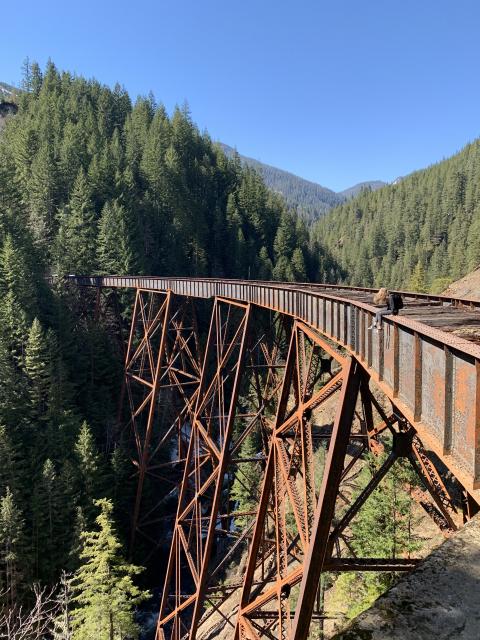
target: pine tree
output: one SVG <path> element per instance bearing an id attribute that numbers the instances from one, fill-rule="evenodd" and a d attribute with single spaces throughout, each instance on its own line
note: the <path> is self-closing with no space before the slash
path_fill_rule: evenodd
<path id="1" fill-rule="evenodd" d="M 295 223 L 292 215 L 285 211 L 282 215 L 276 234 L 274 242 L 274 250 L 277 262 L 281 258 L 290 258 L 295 247 Z"/>
<path id="2" fill-rule="evenodd" d="M 94 531 L 87 531 L 82 534 L 83 548 L 81 555 L 82 564 L 73 577 L 72 582 L 74 608 L 71 616 L 73 632 L 73 640 L 90 640 L 94 637 L 98 640 L 112 640 L 125 637 L 138 638 L 139 629 L 134 620 L 134 608 L 149 596 L 148 592 L 143 592 L 133 584 L 133 577 L 141 572 L 141 568 L 127 563 L 122 556 L 121 549 L 111 517 L 113 507 L 110 501 L 103 499 L 94 503 L 101 509 L 100 514 L 96 519 L 98 529 Z"/>
<path id="3" fill-rule="evenodd" d="M 23 381 L 19 376 L 18 371 L 14 365 L 11 354 L 5 343 L 5 339 L 0 338 L 0 421 L 14 430 L 18 429 L 29 409 L 28 402 L 24 388 Z"/>
<path id="4" fill-rule="evenodd" d="M 304 256 L 302 250 L 298 247 L 294 249 L 292 256 L 291 265 L 295 281 L 305 282 L 307 280 L 307 276 Z"/>
<path id="5" fill-rule="evenodd" d="M 63 506 L 59 493 L 59 486 L 55 468 L 51 460 L 47 459 L 37 474 L 31 508 L 33 519 L 33 537 L 32 542 L 34 558 L 34 566 L 36 578 L 51 584 L 55 579 L 65 553 L 62 531 L 59 529 L 58 522 Z M 39 459 L 35 463 L 39 465 Z"/>
<path id="6" fill-rule="evenodd" d="M 0 256 L 0 293 L 4 296 L 0 308 L 1 327 L 7 341 L 11 346 L 12 352 L 18 361 L 22 358 L 25 344 L 28 333 L 29 315 L 34 311 L 36 307 L 31 274 L 27 262 L 26 257 L 21 247 L 16 243 L 11 235 L 6 236 Z"/>
<path id="7" fill-rule="evenodd" d="M 424 267 L 420 261 L 418 261 L 412 273 L 409 283 L 409 290 L 416 292 L 427 292 L 426 280 Z"/>
<path id="8" fill-rule="evenodd" d="M 10 489 L 7 487 L 5 495 L 0 500 L 0 582 L 2 589 L 6 591 L 6 600 L 8 605 L 12 606 L 18 602 L 17 597 L 22 585 L 22 581 L 26 578 L 25 574 L 27 566 L 24 549 L 24 521 Z"/>
<path id="9" fill-rule="evenodd" d="M 45 144 L 40 148 L 31 165 L 31 173 L 28 192 L 30 227 L 37 245 L 44 250 L 48 250 L 50 242 L 54 232 L 54 217 L 56 201 L 57 178 L 55 164 L 51 148 Z"/>
<path id="10" fill-rule="evenodd" d="M 82 483 L 82 495 L 84 511 L 87 517 L 91 516 L 93 509 L 93 501 L 98 495 L 100 489 L 101 479 L 101 470 L 100 457 L 97 450 L 92 433 L 86 421 L 84 421 L 81 427 L 75 447 L 75 452 L 78 463 L 78 468 Z"/>
<path id="11" fill-rule="evenodd" d="M 261 482 L 262 473 L 258 462 L 253 460 L 258 455 L 259 447 L 255 434 L 251 434 L 245 438 L 240 448 L 239 458 L 252 460 L 247 462 L 243 462 L 239 464 L 231 490 L 231 496 L 233 500 L 237 501 L 236 511 L 243 512 L 255 511 L 258 505 L 258 493 Z M 252 520 L 252 516 L 246 515 L 241 515 L 235 518 L 235 522 L 236 526 L 243 527 Z"/>
<path id="12" fill-rule="evenodd" d="M 99 223 L 98 250 L 98 262 L 101 272 L 109 274 L 128 274 L 137 272 L 136 266 L 138 261 L 134 245 L 135 233 L 135 225 L 131 215 L 129 216 L 124 206 L 116 200 L 106 203 L 103 209 Z"/>
<path id="13" fill-rule="evenodd" d="M 95 267 L 96 241 L 96 230 L 95 213 L 93 207 L 91 190 L 84 171 L 81 169 L 76 179 L 68 205 L 61 215 L 60 226 L 57 248 L 57 257 L 60 273 L 70 273 L 87 274 L 92 273 Z"/>
<path id="14" fill-rule="evenodd" d="M 46 338 L 39 320 L 35 318 L 30 329 L 25 350 L 25 371 L 30 382 L 29 391 L 33 419 L 44 417 L 47 409 L 47 401 L 51 383 L 51 366 Z"/>
<path id="15" fill-rule="evenodd" d="M 73 571 L 77 570 L 80 564 L 80 556 L 83 548 L 82 533 L 87 530 L 87 522 L 83 512 L 82 507 L 76 507 L 73 529 L 71 533 L 70 548 L 68 554 L 68 558 L 66 562 L 66 567 L 69 571 Z"/>
<path id="16" fill-rule="evenodd" d="M 272 262 L 269 256 L 267 248 L 264 246 L 260 249 L 259 257 L 258 278 L 261 280 L 269 280 L 272 278 L 273 268 Z"/>
<path id="17" fill-rule="evenodd" d="M 5 425 L 0 424 L 0 495 L 4 495 L 8 486 L 14 491 L 16 491 L 18 483 L 18 476 L 19 472 L 17 466 L 17 453 L 11 438 Z"/>

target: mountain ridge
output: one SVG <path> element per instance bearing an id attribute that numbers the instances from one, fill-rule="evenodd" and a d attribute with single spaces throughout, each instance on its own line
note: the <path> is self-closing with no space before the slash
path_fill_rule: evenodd
<path id="1" fill-rule="evenodd" d="M 388 184 L 379 180 L 360 182 L 340 192 L 336 192 L 318 183 L 306 179 L 293 173 L 239 153 L 236 149 L 222 142 L 217 142 L 229 158 L 237 153 L 242 163 L 259 171 L 268 187 L 282 195 L 289 206 L 298 210 L 310 223 L 318 219 L 331 209 L 342 204 L 365 189 L 374 191 Z"/>

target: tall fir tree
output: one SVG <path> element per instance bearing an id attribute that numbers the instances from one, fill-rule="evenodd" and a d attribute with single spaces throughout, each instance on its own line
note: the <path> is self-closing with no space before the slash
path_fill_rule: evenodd
<path id="1" fill-rule="evenodd" d="M 139 629 L 134 619 L 135 608 L 150 595 L 133 584 L 133 578 L 143 570 L 128 563 L 124 560 L 111 516 L 113 508 L 111 501 L 103 499 L 95 502 L 101 513 L 96 519 L 97 529 L 93 531 L 86 531 L 82 534 L 83 546 L 81 555 L 82 564 L 75 573 L 72 582 L 74 608 L 71 616 L 73 632 L 73 640 L 90 640 L 94 637 L 98 640 L 114 640 L 118 638 L 138 638 Z"/>
<path id="2" fill-rule="evenodd" d="M 57 242 L 57 259 L 60 273 L 67 273 L 88 274 L 94 272 L 96 261 L 96 221 L 91 192 L 84 169 L 81 169 L 77 177 L 67 206 L 61 214 L 59 234 Z"/>
<path id="3" fill-rule="evenodd" d="M 17 604 L 20 593 L 28 578 L 27 572 L 28 562 L 25 550 L 25 540 L 24 519 L 8 486 L 5 493 L 0 499 L 0 583 L 4 592 L 7 606 L 13 606 Z"/>

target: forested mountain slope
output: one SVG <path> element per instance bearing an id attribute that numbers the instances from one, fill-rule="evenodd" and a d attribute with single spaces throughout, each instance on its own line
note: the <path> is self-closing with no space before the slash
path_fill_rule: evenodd
<path id="1" fill-rule="evenodd" d="M 254 168 L 262 177 L 268 187 L 283 196 L 288 206 L 310 223 L 318 219 L 333 207 L 340 205 L 346 200 L 355 196 L 363 190 L 376 190 L 387 184 L 381 181 L 370 181 L 359 183 L 343 191 L 337 193 L 317 183 L 312 182 L 286 171 L 238 153 L 230 146 L 220 143 L 221 148 L 225 151 L 226 155 L 231 158 L 236 155 L 244 165 Z"/>
<path id="2" fill-rule="evenodd" d="M 267 186 L 284 197 L 287 204 L 296 210 L 308 220 L 316 220 L 328 210 L 344 201 L 344 196 L 318 184 L 304 179 L 291 173 L 264 163 L 249 157 L 236 153 L 233 148 L 222 143 L 221 147 L 229 157 L 238 157 L 244 165 L 254 168 L 263 178 Z"/>
<path id="3" fill-rule="evenodd" d="M 367 192 L 333 210 L 317 223 L 313 232 L 316 239 L 324 243 L 340 266 L 348 275 L 349 284 L 360 285 L 406 287 L 418 290 L 441 291 L 449 283 L 477 267 L 480 262 L 480 140 L 476 140 L 451 158 L 408 176 L 397 183 L 373 192 Z"/>

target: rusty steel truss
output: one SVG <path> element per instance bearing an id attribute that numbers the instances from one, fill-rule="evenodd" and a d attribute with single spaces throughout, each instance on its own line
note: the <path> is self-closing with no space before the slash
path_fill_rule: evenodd
<path id="1" fill-rule="evenodd" d="M 323 574 L 348 571 L 409 571 L 419 560 L 410 557 L 356 557 L 350 524 L 399 459 L 407 461 L 420 479 L 419 486 L 405 488 L 447 536 L 460 525 L 462 514 L 459 501 L 442 477 L 445 465 L 452 470 L 451 447 L 442 458 L 420 418 L 428 419 L 423 387 L 426 374 L 419 355 L 419 337 L 413 333 L 415 377 L 404 383 L 399 370 L 400 344 L 397 326 L 380 345 L 367 331 L 368 309 L 356 315 L 330 303 L 317 311 L 294 301 L 295 312 L 282 312 L 274 294 L 263 304 L 250 303 L 252 293 L 240 287 L 238 296 L 205 295 L 192 285 L 191 295 L 137 286 L 125 361 L 124 393 L 131 413 L 123 431 L 131 436 L 135 453 L 136 489 L 132 519 L 131 550 L 142 544 L 152 552 L 160 545 L 157 523 L 165 521 L 164 502 L 175 503 L 168 526 L 170 550 L 164 574 L 157 579 L 163 583 L 156 640 L 213 639 L 222 628 L 231 639 L 271 639 L 306 640 L 314 623 L 323 629 Z M 368 484 L 352 497 L 351 485 L 368 454 L 372 471 Z M 209 298 L 200 314 L 210 316 L 209 326 L 198 327 L 195 297 Z M 477 509 L 477 501 L 470 488 L 464 492 L 467 517 Z M 443 406 L 444 418 L 452 428 L 452 407 Z M 386 370 L 392 365 L 391 387 Z M 319 322 L 305 321 L 311 313 Z M 81 284 L 112 285 L 97 281 Z M 446 363 L 453 355 L 449 346 Z M 371 364 L 376 358 L 379 372 Z"/>

